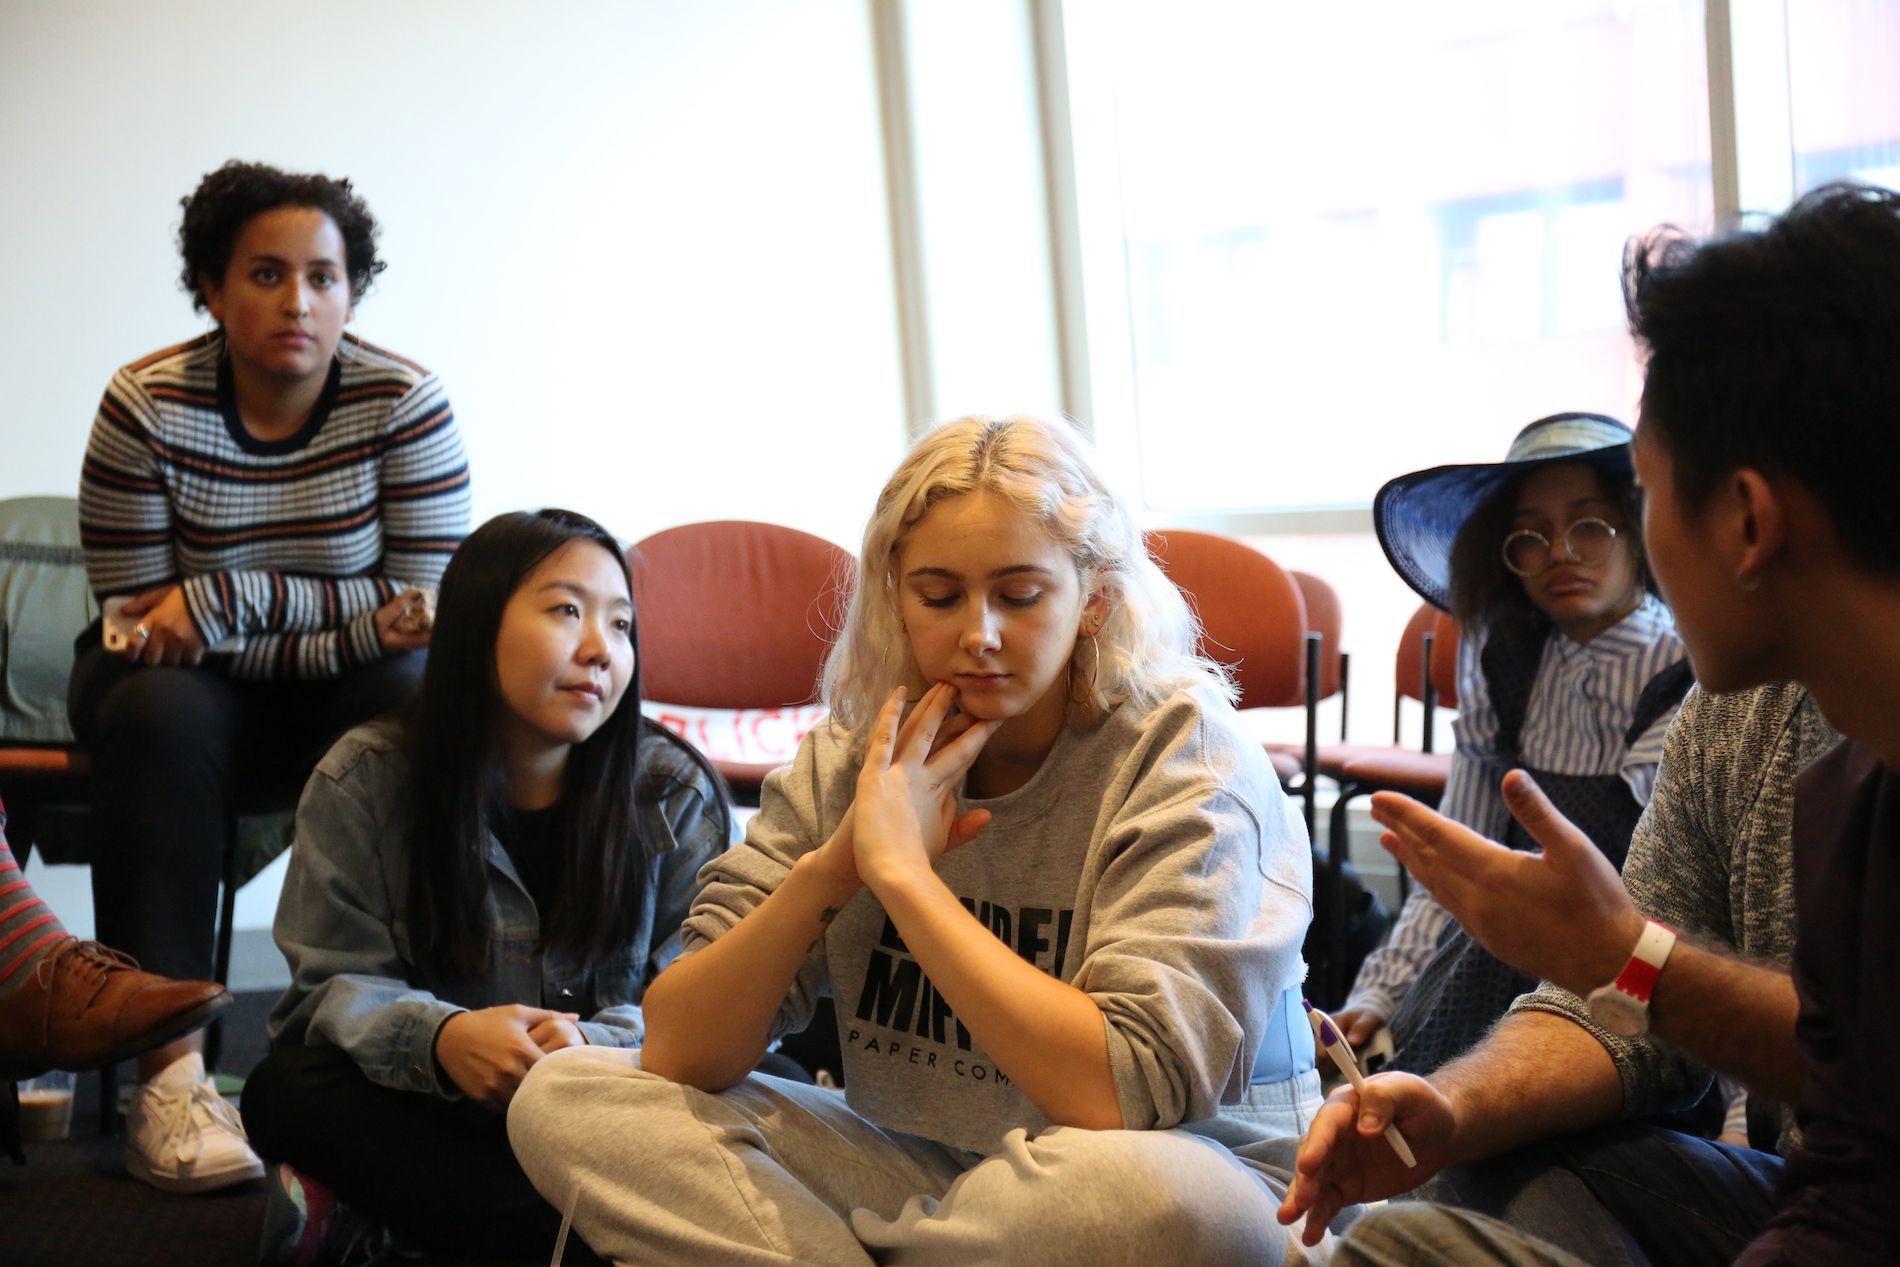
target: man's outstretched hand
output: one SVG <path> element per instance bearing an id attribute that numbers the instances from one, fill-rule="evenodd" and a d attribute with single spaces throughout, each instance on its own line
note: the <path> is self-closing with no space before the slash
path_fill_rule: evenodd
<path id="1" fill-rule="evenodd" d="M 1402 794 L 1380 792 L 1372 798 L 1372 816 L 1385 829 L 1380 841 L 1487 951 L 1521 971 L 1583 995 L 1616 978 L 1645 927 L 1615 868 L 1583 831 L 1559 814 L 1528 774 L 1512 770 L 1501 783 L 1506 806 L 1542 848 L 1542 853 L 1521 852 L 1493 842 Z"/>

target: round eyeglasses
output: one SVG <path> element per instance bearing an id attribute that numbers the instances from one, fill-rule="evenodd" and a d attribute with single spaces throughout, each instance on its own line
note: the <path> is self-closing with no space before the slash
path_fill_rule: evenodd
<path id="1" fill-rule="evenodd" d="M 1608 559 L 1619 530 L 1601 518 L 1589 517 L 1572 522 L 1564 531 L 1562 542 L 1568 560 L 1587 566 L 1600 565 Z M 1549 538 L 1533 529 L 1519 529 L 1508 535 L 1503 544 L 1502 557 L 1508 569 L 1520 577 L 1533 578 L 1549 570 L 1559 560 Z"/>

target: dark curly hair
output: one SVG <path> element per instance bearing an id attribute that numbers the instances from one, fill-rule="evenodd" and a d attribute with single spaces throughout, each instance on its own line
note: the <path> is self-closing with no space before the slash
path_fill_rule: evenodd
<path id="1" fill-rule="evenodd" d="M 1816 188 L 1766 227 L 1733 232 L 1701 243 L 1669 227 L 1632 241 L 1626 249 L 1623 281 L 1631 333 L 1646 354 L 1642 426 L 1661 442 L 1673 464 L 1675 492 L 1689 515 L 1698 514 L 1726 475 L 1744 466 L 1794 479 L 1828 509 L 1844 552 L 1870 574 L 1900 576 L 1900 500 L 1893 497 L 1892 475 L 1900 459 L 1900 193 L 1865 184 L 1839 183 Z"/>
<path id="2" fill-rule="evenodd" d="M 183 266 L 180 277 L 182 287 L 192 295 L 194 310 L 205 311 L 208 305 L 202 282 L 207 277 L 221 284 L 243 226 L 258 214 L 281 207 L 307 207 L 324 212 L 336 225 L 345 243 L 345 263 L 353 302 L 362 300 L 374 277 L 386 267 L 375 251 L 378 226 L 366 203 L 354 190 L 350 181 L 313 173 L 289 173 L 266 164 L 232 160 L 204 176 L 194 191 L 180 200 L 184 215 L 177 235 Z"/>

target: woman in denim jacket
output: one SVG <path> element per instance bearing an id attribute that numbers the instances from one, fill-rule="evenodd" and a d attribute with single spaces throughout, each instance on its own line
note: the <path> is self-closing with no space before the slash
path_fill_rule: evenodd
<path id="1" fill-rule="evenodd" d="M 459 1252 L 545 1254 L 559 1222 L 523 1176 L 508 1147 L 502 1114 L 525 1072 L 546 1053 L 577 1045 L 639 1047 L 644 1035 L 640 1004 L 648 983 L 677 956 L 698 868 L 732 844 L 732 818 L 721 780 L 695 751 L 642 716 L 627 559 L 611 536 L 586 517 L 554 510 L 498 516 L 466 539 L 443 576 L 431 656 L 420 695 L 404 719 L 358 727 L 333 746 L 306 787 L 274 931 L 294 979 L 269 1020 L 274 1051 L 251 1076 L 242 1107 L 251 1138 L 263 1156 L 282 1162 L 273 1178 L 265 1260 L 327 1259 L 366 1237 Z"/>

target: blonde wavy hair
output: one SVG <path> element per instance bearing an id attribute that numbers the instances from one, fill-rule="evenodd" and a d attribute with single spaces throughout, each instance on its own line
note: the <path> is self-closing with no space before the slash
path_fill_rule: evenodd
<path id="1" fill-rule="evenodd" d="M 820 689 L 834 724 L 861 736 L 892 689 L 922 681 L 897 608 L 897 562 L 909 532 L 932 507 L 948 499 L 980 491 L 997 494 L 1034 520 L 1072 557 L 1085 595 L 1103 591 L 1107 600 L 1105 620 L 1093 640 L 1079 638 L 1069 660 L 1070 724 L 1086 728 L 1123 701 L 1149 709 L 1181 687 L 1209 685 L 1232 701 L 1236 694 L 1227 668 L 1198 654 L 1199 624 L 1180 594 L 1151 558 L 1130 515 L 1095 471 L 1089 446 L 1069 424 L 1022 416 L 999 419 L 973 416 L 942 424 L 920 439 L 880 493 L 868 525 L 842 629 L 826 661 Z"/>

